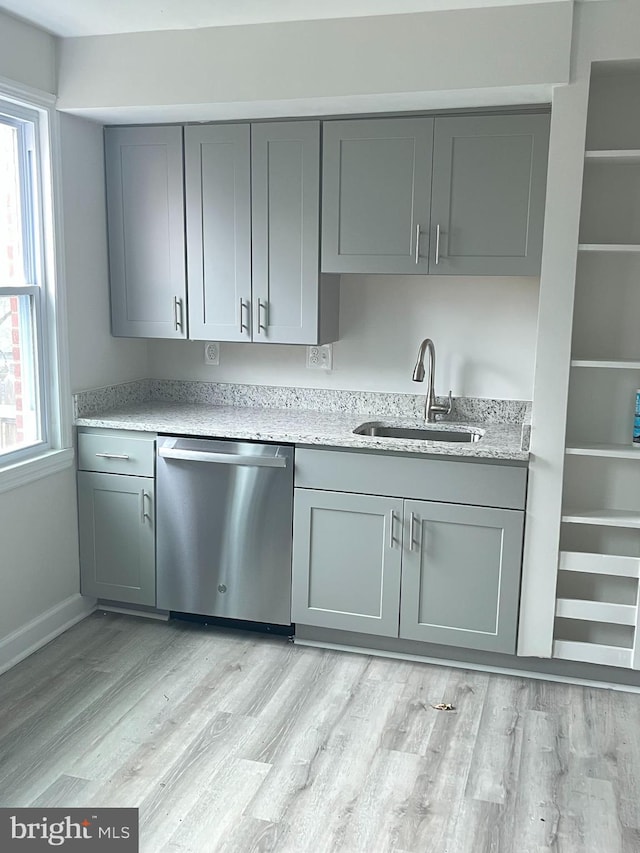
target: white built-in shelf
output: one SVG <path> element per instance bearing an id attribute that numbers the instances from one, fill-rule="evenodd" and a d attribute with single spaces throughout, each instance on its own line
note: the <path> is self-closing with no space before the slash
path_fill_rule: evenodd
<path id="1" fill-rule="evenodd" d="M 592 643 L 561 640 L 556 640 L 553 644 L 552 657 L 562 659 L 629 668 L 632 666 L 633 650 L 629 648 Z"/>
<path id="2" fill-rule="evenodd" d="M 640 557 L 633 557 L 618 555 L 602 554 L 585 552 L 561 551 L 558 569 L 565 572 L 576 572 L 621 577 L 640 578 Z"/>
<path id="3" fill-rule="evenodd" d="M 611 509 L 583 510 L 577 509 L 563 513 L 562 518 L 562 522 L 590 525 L 627 528 L 636 529 L 640 529 L 640 512 L 635 511 Z"/>
<path id="4" fill-rule="evenodd" d="M 636 359 L 571 359 L 571 367 L 586 368 L 620 369 L 629 370 L 635 370 L 640 369 L 640 360 Z"/>
<path id="5" fill-rule="evenodd" d="M 585 152 L 585 161 L 590 162 L 630 164 L 640 164 L 640 150 L 636 149 L 613 149 L 611 150 L 589 150 Z"/>
<path id="6" fill-rule="evenodd" d="M 640 244 L 614 244 L 586 243 L 578 243 L 578 250 L 582 252 L 619 253 L 640 253 Z"/>
<path id="7" fill-rule="evenodd" d="M 603 458 L 608 458 L 627 459 L 640 461 L 640 445 L 635 445 L 630 442 L 627 444 L 601 444 L 597 443 L 591 444 L 574 444 L 566 447 L 565 452 L 568 455 L 579 455 Z"/>
<path id="8" fill-rule="evenodd" d="M 637 615 L 637 606 L 616 603 L 566 598 L 558 598 L 556 602 L 556 616 L 563 618 L 635 626 Z"/>

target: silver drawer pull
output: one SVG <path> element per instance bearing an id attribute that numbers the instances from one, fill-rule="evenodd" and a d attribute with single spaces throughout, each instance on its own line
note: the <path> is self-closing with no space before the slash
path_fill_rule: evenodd
<path id="1" fill-rule="evenodd" d="M 268 302 L 258 299 L 258 331 L 259 335 L 263 330 L 266 336 L 268 329 L 269 323 L 269 319 Z M 264 311 L 264 324 L 262 321 L 262 311 Z"/>
<path id="2" fill-rule="evenodd" d="M 197 451 L 164 447 L 160 447 L 157 454 L 162 458 L 186 461 L 205 462 L 254 467 L 270 467 L 287 468 L 287 458 L 282 456 L 253 456 L 220 452 Z"/>
<path id="3" fill-rule="evenodd" d="M 399 545 L 400 541 L 395 535 L 394 525 L 396 520 L 396 514 L 392 509 L 390 512 L 389 524 L 390 526 L 390 547 L 393 548 Z"/>
<path id="4" fill-rule="evenodd" d="M 149 498 L 148 493 L 143 489 L 140 493 L 140 502 L 141 524 L 145 525 L 147 519 L 151 517 L 145 512 L 145 499 Z"/>
<path id="5" fill-rule="evenodd" d="M 416 535 L 416 522 L 417 520 L 415 515 L 412 511 L 410 514 L 410 551 L 418 550 L 420 544 L 419 540 Z"/>
<path id="6" fill-rule="evenodd" d="M 109 459 L 114 459 L 129 460 L 130 456 L 126 454 L 119 454 L 100 452 L 98 452 L 94 455 L 97 457 Z"/>

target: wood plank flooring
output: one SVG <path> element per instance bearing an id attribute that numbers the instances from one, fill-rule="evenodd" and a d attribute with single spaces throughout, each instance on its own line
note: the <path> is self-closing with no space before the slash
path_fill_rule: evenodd
<path id="1" fill-rule="evenodd" d="M 0 678 L 0 806 L 132 806 L 140 808 L 142 853 L 335 853 L 543 853 L 640 853 L 640 695 L 636 695 L 294 646 L 284 639 L 97 612 Z M 451 702 L 455 711 L 437 711 L 431 706 Z"/>

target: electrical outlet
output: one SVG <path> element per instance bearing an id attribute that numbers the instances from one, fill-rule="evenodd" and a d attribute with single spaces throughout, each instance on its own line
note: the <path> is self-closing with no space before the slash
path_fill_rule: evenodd
<path id="1" fill-rule="evenodd" d="M 307 354 L 306 367 L 312 369 L 320 369 L 331 370 L 333 361 L 332 346 L 331 344 L 316 346 L 307 346 Z"/>
<path id="2" fill-rule="evenodd" d="M 208 365 L 219 365 L 220 348 L 218 342 L 206 342 L 204 349 L 204 362 Z"/>

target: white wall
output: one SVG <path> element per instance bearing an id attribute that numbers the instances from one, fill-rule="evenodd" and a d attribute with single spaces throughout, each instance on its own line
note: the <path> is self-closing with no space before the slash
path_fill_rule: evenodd
<path id="1" fill-rule="evenodd" d="M 538 280 L 534 278 L 495 278 L 342 275 L 341 290 L 340 340 L 333 345 L 334 369 L 330 372 L 305 369 L 306 347 L 256 344 L 222 344 L 219 367 L 204 365 L 202 342 L 156 341 L 149 344 L 151 377 L 346 389 L 417 393 L 421 389 L 410 379 L 420 341 L 427 336 L 435 339 L 437 358 L 437 393 L 453 390 L 454 396 L 469 396 L 531 399 L 536 330 Z"/>
<path id="2" fill-rule="evenodd" d="M 549 101 L 552 85 L 568 81 L 573 2 L 564 2 L 423 13 L 116 35 L 64 39 L 61 44 L 59 66 L 59 108 L 66 111 L 80 111 L 106 121 L 141 122 L 319 114 Z"/>
<path id="3" fill-rule="evenodd" d="M 75 471 L 71 468 L 64 471 L 10 491 L 0 495 L 0 517 L 2 521 L 2 534 L 0 570 L 0 648 L 2 639 L 55 606 L 77 593 L 79 588 L 76 526 Z"/>
<path id="4" fill-rule="evenodd" d="M 0 76 L 24 85 L 51 93 L 56 93 L 56 39 L 43 31 L 7 15 L 0 10 Z"/>
<path id="5" fill-rule="evenodd" d="M 104 171 L 103 134 L 101 125 L 79 118 L 61 114 L 62 178 L 67 302 L 71 383 L 72 391 L 77 391 L 146 377 L 148 373 L 147 341 L 111 337 L 110 321 Z"/>

